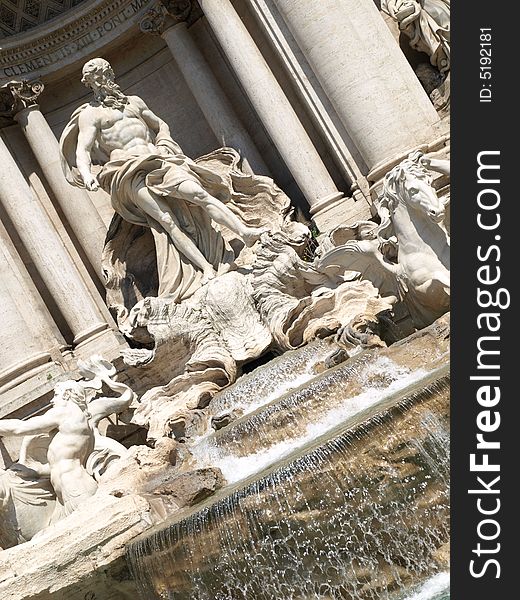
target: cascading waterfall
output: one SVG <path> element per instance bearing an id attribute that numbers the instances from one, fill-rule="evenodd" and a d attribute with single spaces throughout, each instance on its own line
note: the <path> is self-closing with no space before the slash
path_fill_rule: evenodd
<path id="1" fill-rule="evenodd" d="M 365 352 L 343 364 L 337 366 L 309 382 L 234 422 L 225 428 L 199 441 L 191 449 L 199 467 L 218 465 L 227 481 L 233 483 L 266 467 L 328 431 L 341 422 L 400 390 L 427 373 L 423 368 L 411 370 L 394 362 L 386 357 L 374 357 L 372 352 Z"/>
<path id="2" fill-rule="evenodd" d="M 328 339 L 322 340 L 318 339 L 301 348 L 287 352 L 266 364 L 243 376 L 234 384 L 215 395 L 211 402 L 210 412 L 213 417 L 221 417 L 228 414 L 238 415 L 246 415 L 280 397 L 284 394 L 303 385 L 315 377 L 333 353 L 337 352 L 338 348 Z"/>
<path id="3" fill-rule="evenodd" d="M 447 567 L 444 557 L 449 538 L 449 379 L 447 367 L 421 377 L 412 385 L 364 408 L 318 438 L 297 449 L 266 471 L 225 489 L 195 510 L 188 511 L 132 543 L 127 550 L 128 562 L 144 599 L 161 598 L 172 600 L 306 600 L 317 599 L 368 600 L 430 600 L 445 597 L 445 571 Z"/>

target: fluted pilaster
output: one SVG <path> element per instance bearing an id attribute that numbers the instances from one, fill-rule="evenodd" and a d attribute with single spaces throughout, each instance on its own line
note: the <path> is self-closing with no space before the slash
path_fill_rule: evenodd
<path id="1" fill-rule="evenodd" d="M 106 231 L 106 227 L 91 199 L 86 191 L 72 186 L 66 180 L 62 172 L 59 144 L 44 116 L 39 109 L 38 100 L 44 86 L 39 82 L 18 81 L 8 84 L 13 97 L 12 115 L 19 124 L 53 193 L 55 198 L 67 220 L 81 248 L 101 280 L 101 257 Z"/>

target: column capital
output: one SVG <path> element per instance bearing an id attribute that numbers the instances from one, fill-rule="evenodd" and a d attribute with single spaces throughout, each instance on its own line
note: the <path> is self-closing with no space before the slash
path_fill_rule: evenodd
<path id="1" fill-rule="evenodd" d="M 44 84 L 39 80 L 13 80 L 0 89 L 0 119 L 6 123 L 11 122 L 19 112 L 25 109 L 37 106 L 39 97 L 44 89 Z"/>
<path id="2" fill-rule="evenodd" d="M 194 8 L 195 3 L 190 0 L 160 0 L 161 5 L 165 8 L 166 12 L 174 19 L 178 22 L 188 21 L 191 13 Z"/>
<path id="3" fill-rule="evenodd" d="M 38 99 L 44 88 L 44 84 L 39 79 L 30 81 L 25 79 L 12 81 L 7 85 L 12 94 L 13 98 L 13 115 L 24 109 L 38 105 Z"/>
<path id="4" fill-rule="evenodd" d="M 141 32 L 162 35 L 165 31 L 176 24 L 185 22 L 189 26 L 202 16 L 203 14 L 197 2 L 193 0 L 159 0 L 157 4 L 145 14 L 140 23 Z"/>
<path id="5" fill-rule="evenodd" d="M 164 7 L 168 14 L 177 22 L 186 22 L 187 26 L 191 26 L 196 21 L 203 16 L 203 11 L 196 0 L 158 0 Z"/>
<path id="6" fill-rule="evenodd" d="M 163 6 L 159 3 L 154 7 L 147 11 L 139 23 L 141 31 L 148 34 L 161 35 L 168 29 L 176 23 L 168 14 Z"/>

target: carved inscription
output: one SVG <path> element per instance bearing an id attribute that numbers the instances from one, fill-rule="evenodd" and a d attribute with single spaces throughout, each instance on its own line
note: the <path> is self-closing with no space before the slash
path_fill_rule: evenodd
<path id="1" fill-rule="evenodd" d="M 59 62 L 81 51 L 110 33 L 137 14 L 145 5 L 149 4 L 149 0 L 133 0 L 116 12 L 112 12 L 106 9 L 96 15 L 92 15 L 90 22 L 79 23 L 71 32 L 63 32 L 64 45 L 50 44 L 42 44 L 37 56 L 15 64 L 11 54 L 9 58 L 10 65 L 2 68 L 2 73 L 5 78 L 17 77 L 29 74 Z M 23 54 L 36 54 L 38 49 L 34 48 L 33 50 Z M 50 47 L 47 52 L 43 51 L 46 47 Z"/>

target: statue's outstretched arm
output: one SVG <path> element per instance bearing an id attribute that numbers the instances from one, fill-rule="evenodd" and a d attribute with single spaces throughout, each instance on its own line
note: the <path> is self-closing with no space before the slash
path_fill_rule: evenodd
<path id="1" fill-rule="evenodd" d="M 130 406 L 135 396 L 134 392 L 127 386 L 123 384 L 118 384 L 112 381 L 110 387 L 115 391 L 120 392 L 119 397 L 103 397 L 92 401 L 89 405 L 89 411 L 91 415 L 91 422 L 96 425 L 104 418 L 112 414 L 118 414 L 127 410 Z"/>
<path id="2" fill-rule="evenodd" d="M 11 436 L 34 435 L 44 433 L 48 433 L 59 426 L 59 421 L 56 409 L 51 409 L 44 415 L 33 417 L 27 420 L 15 419 L 8 419 L 0 420 L 0 437 L 5 436 Z"/>
<path id="3" fill-rule="evenodd" d="M 83 179 L 86 188 L 91 191 L 96 191 L 99 187 L 96 177 L 92 173 L 91 168 L 92 164 L 91 157 L 91 151 L 97 136 L 98 131 L 96 123 L 91 113 L 84 111 L 79 118 L 79 129 L 76 153 L 76 161 L 78 169 Z"/>
<path id="4" fill-rule="evenodd" d="M 169 127 L 167 123 L 161 119 L 147 107 L 142 111 L 142 117 L 145 122 L 156 134 L 161 133 L 170 136 L 170 131 Z"/>
<path id="5" fill-rule="evenodd" d="M 438 172 L 445 175 L 450 176 L 450 161 L 445 159 L 437 159 L 433 158 L 423 155 L 420 160 L 421 164 L 430 170 Z"/>

